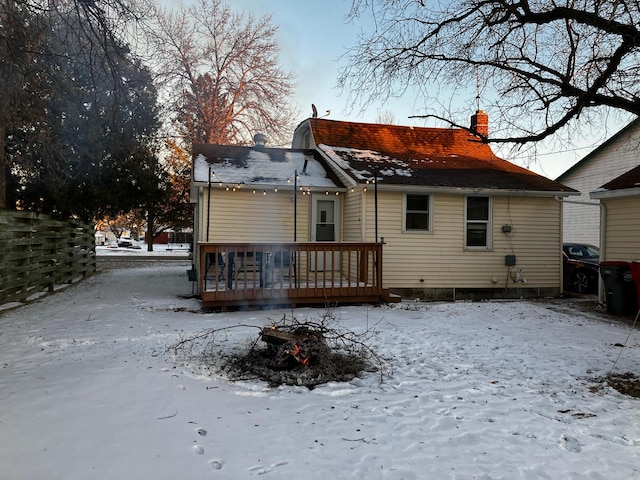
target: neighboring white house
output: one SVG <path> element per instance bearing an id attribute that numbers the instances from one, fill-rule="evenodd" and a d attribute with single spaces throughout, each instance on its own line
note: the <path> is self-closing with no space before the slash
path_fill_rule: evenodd
<path id="1" fill-rule="evenodd" d="M 580 196 L 565 200 L 563 210 L 563 239 L 568 242 L 585 243 L 600 246 L 600 210 L 598 202 L 591 199 L 590 193 L 610 181 L 638 165 L 640 149 L 640 120 L 636 119 L 625 127 L 562 174 L 555 180 L 580 192 Z"/>

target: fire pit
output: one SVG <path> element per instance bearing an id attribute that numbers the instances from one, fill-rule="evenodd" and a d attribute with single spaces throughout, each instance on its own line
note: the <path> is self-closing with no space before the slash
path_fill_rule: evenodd
<path id="1" fill-rule="evenodd" d="M 208 330 L 181 340 L 169 348 L 177 357 L 186 356 L 191 364 L 195 360 L 226 374 L 233 380 L 263 379 L 272 386 L 287 385 L 304 386 L 310 388 L 329 382 L 349 381 L 365 372 L 380 372 L 381 376 L 388 371 L 388 360 L 378 356 L 366 342 L 376 335 L 374 331 L 368 329 L 361 333 L 336 328 L 337 321 L 330 313 L 326 313 L 319 322 L 302 322 L 284 317 L 280 322 L 264 327 L 259 327 L 259 335 L 246 347 L 230 353 L 221 352 L 216 341 L 216 335 L 233 328 L 246 328 L 247 324 Z"/>

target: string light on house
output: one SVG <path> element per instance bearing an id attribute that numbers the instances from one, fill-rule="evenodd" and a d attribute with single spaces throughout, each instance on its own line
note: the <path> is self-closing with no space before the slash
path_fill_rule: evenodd
<path id="1" fill-rule="evenodd" d="M 300 193 L 304 195 L 320 194 L 324 191 L 325 196 L 335 195 L 336 197 L 340 197 L 340 192 L 323 189 L 319 186 L 300 185 L 299 180 L 305 176 L 298 175 L 296 170 L 296 174 L 286 178 L 287 184 L 284 184 L 284 191 L 282 189 L 283 185 L 274 185 L 266 187 L 262 191 L 263 196 L 266 196 L 268 190 L 273 187 L 273 193 L 281 193 L 279 189 L 285 193 L 294 191 L 292 197 L 295 202 L 295 194 Z M 220 175 L 216 174 L 212 171 L 210 177 L 212 180 L 215 176 L 215 183 L 212 181 L 212 185 L 216 186 L 221 189 L 227 192 L 239 192 L 246 186 L 248 187 L 252 194 L 259 194 L 261 189 L 252 186 L 245 185 L 244 182 L 228 183 L 223 181 Z M 350 192 L 355 192 L 355 187 L 350 187 Z M 373 180 L 367 180 L 366 184 L 372 184 Z M 367 192 L 367 187 L 363 187 L 363 191 Z M 284 183 L 284 177 L 282 181 Z"/>

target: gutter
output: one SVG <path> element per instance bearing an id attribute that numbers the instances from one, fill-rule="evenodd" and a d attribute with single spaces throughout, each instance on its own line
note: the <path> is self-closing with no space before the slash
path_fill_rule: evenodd
<path id="1" fill-rule="evenodd" d="M 394 184 L 384 183 L 384 178 L 380 176 L 380 181 L 379 186 L 380 190 L 389 191 L 428 193 L 437 193 L 461 195 L 474 195 L 511 196 L 543 197 L 560 199 L 561 198 L 580 195 L 580 192 L 547 191 L 516 189 L 504 189 L 477 187 L 447 187 L 428 185 L 416 185 Z M 365 186 L 364 180 L 356 184 L 358 187 Z"/>
<path id="2" fill-rule="evenodd" d="M 636 196 L 640 194 L 640 190 L 637 185 L 630 188 L 610 190 L 604 190 L 600 189 L 590 193 L 591 198 L 601 199 L 620 198 L 631 196 Z"/>

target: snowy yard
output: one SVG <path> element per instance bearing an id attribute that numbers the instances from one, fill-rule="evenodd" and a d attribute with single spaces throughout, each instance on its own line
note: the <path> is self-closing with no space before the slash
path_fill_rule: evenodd
<path id="1" fill-rule="evenodd" d="M 176 365 L 164 350 L 181 335 L 233 324 L 267 325 L 291 309 L 202 314 L 198 300 L 186 298 L 191 292 L 184 265 L 157 263 L 146 267 L 103 271 L 83 282 L 19 308 L 0 313 L 0 478 L 10 480 L 244 479 L 253 477 L 315 479 L 640 479 L 640 399 L 625 396 L 610 388 L 596 390 L 591 379 L 607 374 L 622 351 L 615 371 L 640 374 L 640 329 L 630 333 L 630 326 L 605 315 L 565 307 L 559 302 L 405 303 L 381 307 L 339 307 L 334 310 L 344 326 L 359 332 L 376 323 L 380 333 L 373 344 L 381 354 L 393 356 L 393 375 L 380 383 L 380 375 L 368 374 L 349 383 L 326 384 L 313 390 L 296 387 L 271 388 L 259 381 L 233 382 L 196 366 Z M 229 331 L 219 348 L 241 347 L 256 331 L 243 327 Z M 320 315 L 324 309 L 297 309 L 298 319 Z"/>

